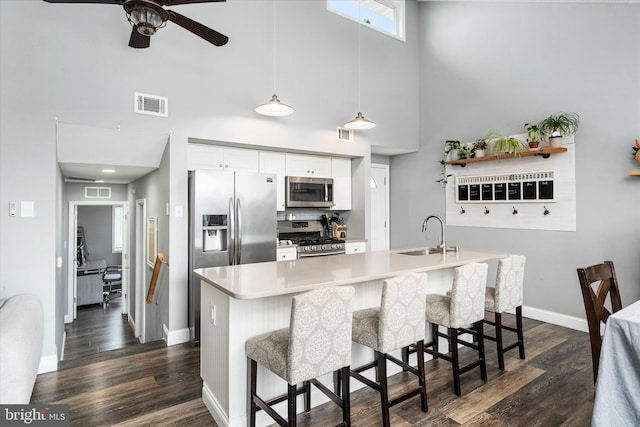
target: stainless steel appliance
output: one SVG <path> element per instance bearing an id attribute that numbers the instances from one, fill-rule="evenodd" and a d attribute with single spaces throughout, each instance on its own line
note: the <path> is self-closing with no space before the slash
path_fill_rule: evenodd
<path id="1" fill-rule="evenodd" d="M 334 184 L 332 178 L 322 178 L 300 177 L 287 176 L 285 178 L 286 188 L 285 186 L 286 207 L 302 207 L 329 208 L 334 206 L 333 191 Z"/>
<path id="2" fill-rule="evenodd" d="M 325 228 L 321 221 L 311 220 L 296 220 L 292 221 L 278 221 L 278 226 L 279 238 L 282 240 L 288 240 L 297 245 L 297 254 L 298 258 L 341 254 L 345 254 L 345 245 L 344 240 L 331 237 L 325 232 Z"/>
<path id="3" fill-rule="evenodd" d="M 199 268 L 252 263 L 276 260 L 277 219 L 276 214 L 276 176 L 271 174 L 202 170 L 189 171 L 189 318 L 190 336 L 192 343 L 198 344 L 200 337 L 200 281 L 192 275 L 194 269 Z"/>

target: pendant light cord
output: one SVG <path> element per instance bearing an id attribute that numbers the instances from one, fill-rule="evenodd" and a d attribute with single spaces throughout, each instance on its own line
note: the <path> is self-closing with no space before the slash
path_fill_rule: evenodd
<path id="1" fill-rule="evenodd" d="M 273 86 L 274 90 L 273 93 L 277 95 L 276 86 L 276 31 L 276 26 L 277 28 L 276 19 L 276 0 L 274 0 L 273 3 Z"/>
<path id="2" fill-rule="evenodd" d="M 359 0 L 358 5 L 358 77 L 357 75 L 358 81 L 358 111 L 361 112 L 361 24 L 361 0 Z"/>

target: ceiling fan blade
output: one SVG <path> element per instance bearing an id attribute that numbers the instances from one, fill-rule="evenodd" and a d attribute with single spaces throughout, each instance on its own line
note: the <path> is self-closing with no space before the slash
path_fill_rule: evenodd
<path id="1" fill-rule="evenodd" d="M 197 22 L 175 12 L 168 10 L 169 15 L 169 19 L 173 22 L 196 35 L 217 46 L 224 46 L 228 41 L 228 37 Z"/>
<path id="2" fill-rule="evenodd" d="M 130 37 L 129 43 L 128 45 L 133 48 L 148 48 L 150 45 L 150 37 L 139 33 L 135 27 L 133 27 Z"/>
<path id="3" fill-rule="evenodd" d="M 170 6 L 186 4 L 208 3 L 209 2 L 226 2 L 226 0 L 160 0 L 161 3 L 165 6 Z"/>
<path id="4" fill-rule="evenodd" d="M 49 3 L 64 3 L 85 4 L 111 4 L 122 5 L 124 2 L 124 0 L 42 0 Z"/>

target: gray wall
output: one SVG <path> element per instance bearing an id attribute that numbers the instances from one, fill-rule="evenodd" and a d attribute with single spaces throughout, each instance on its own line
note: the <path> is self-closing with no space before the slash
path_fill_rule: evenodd
<path id="1" fill-rule="evenodd" d="M 422 244 L 426 241 L 420 230 L 422 221 L 428 213 L 444 214 L 444 192 L 437 182 L 444 141 L 448 139 L 470 141 L 483 136 L 492 128 L 507 134 L 523 133 L 524 122 L 537 121 L 556 111 L 578 112 L 583 122 L 576 136 L 577 232 L 558 232 L 460 227 L 449 227 L 447 237 L 450 244 L 507 251 L 527 256 L 525 305 L 584 318 L 584 310 L 575 268 L 613 259 L 621 283 L 623 303 L 628 304 L 640 298 L 638 259 L 640 254 L 640 233 L 634 228 L 640 219 L 640 181 L 626 172 L 639 167 L 631 158 L 631 146 L 640 133 L 640 4 L 488 3 L 429 2 L 420 4 L 420 68 L 421 130 L 420 151 L 416 154 L 393 157 L 391 163 L 391 237 L 393 247 Z"/>

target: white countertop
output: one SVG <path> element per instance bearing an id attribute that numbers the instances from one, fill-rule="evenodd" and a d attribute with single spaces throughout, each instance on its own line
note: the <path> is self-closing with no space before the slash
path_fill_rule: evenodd
<path id="1" fill-rule="evenodd" d="M 204 268 L 194 270 L 196 276 L 219 290 L 236 299 L 255 299 L 297 293 L 326 286 L 345 285 L 392 277 L 409 272 L 423 272 L 454 267 L 473 262 L 481 262 L 506 257 L 508 253 L 461 249 L 458 253 L 436 254 L 419 256 L 401 255 L 398 250 L 388 251 L 362 252 L 358 254 L 311 257 L 287 261 L 271 262 Z"/>

